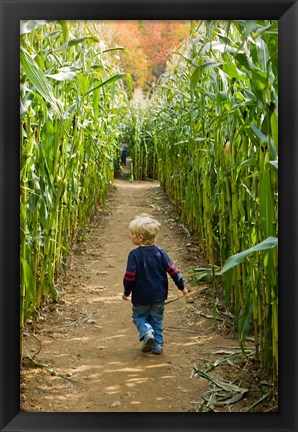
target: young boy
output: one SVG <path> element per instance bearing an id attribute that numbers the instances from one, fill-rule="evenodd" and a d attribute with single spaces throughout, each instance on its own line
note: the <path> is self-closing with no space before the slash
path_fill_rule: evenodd
<path id="1" fill-rule="evenodd" d="M 142 351 L 157 354 L 161 354 L 163 350 L 163 330 L 162 326 L 165 301 L 168 294 L 168 282 L 167 273 L 170 275 L 178 288 L 184 295 L 187 293 L 181 273 L 169 257 L 164 250 L 154 244 L 155 239 L 159 229 L 160 223 L 149 215 L 139 216 L 130 222 L 131 239 L 133 243 L 139 247 L 131 251 L 128 256 L 126 272 L 123 281 L 124 289 L 123 300 L 128 300 L 129 295 L 132 294 L 132 298 L 133 322 L 139 330 L 139 340 L 143 342 Z"/>

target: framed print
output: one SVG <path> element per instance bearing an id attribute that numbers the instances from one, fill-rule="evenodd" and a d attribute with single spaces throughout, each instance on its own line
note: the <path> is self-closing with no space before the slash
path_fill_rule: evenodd
<path id="1" fill-rule="evenodd" d="M 296 289 L 297 279 L 297 182 L 296 169 L 298 165 L 297 150 L 297 102 L 298 88 L 297 51 L 297 30 L 298 8 L 297 1 L 273 0 L 216 0 L 212 1 L 196 0 L 85 0 L 40 1 L 20 0 L 0 0 L 1 30 L 1 123 L 0 127 L 1 145 L 1 191 L 0 236 L 1 240 L 0 267 L 1 284 L 0 289 L 0 342 L 1 346 L 0 357 L 0 430 L 4 432 L 23 431 L 148 431 L 262 431 L 294 432 L 298 430 L 296 409 L 298 404 L 297 397 L 297 310 L 298 305 Z M 278 133 L 279 149 L 278 192 L 279 209 L 278 214 L 279 237 L 278 254 L 278 316 L 279 352 L 278 377 L 278 409 L 266 412 L 65 412 L 23 412 L 20 408 L 20 277 L 20 220 L 23 216 L 20 200 L 20 139 L 23 132 L 20 127 L 20 24 L 30 20 L 66 21 L 77 20 L 176 20 L 278 20 L 278 102 L 279 106 Z M 44 90 L 45 81 L 35 81 L 50 102 L 51 94 Z M 80 86 L 88 93 L 89 84 L 80 76 Z M 199 78 L 194 73 L 191 84 L 192 95 Z M 109 81 L 114 82 L 122 77 L 118 74 Z M 67 39 L 67 28 L 62 26 L 62 31 Z M 60 109 L 52 98 L 53 109 Z M 255 129 L 258 136 L 262 138 L 262 131 Z M 97 324 L 89 315 L 89 323 Z M 235 80 L 240 77 L 233 70 Z M 74 73 L 70 68 L 64 73 Z M 30 60 L 25 60 L 30 68 Z M 262 92 L 262 86 L 256 90 Z M 133 277 L 130 271 L 128 278 Z"/>

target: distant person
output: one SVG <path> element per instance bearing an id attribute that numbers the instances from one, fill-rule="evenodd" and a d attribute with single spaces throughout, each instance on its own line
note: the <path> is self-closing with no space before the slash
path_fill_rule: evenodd
<path id="1" fill-rule="evenodd" d="M 132 294 L 132 298 L 133 322 L 136 326 L 139 332 L 139 340 L 143 342 L 141 350 L 144 352 L 151 352 L 157 354 L 161 354 L 163 350 L 164 339 L 163 338 L 163 320 L 165 301 L 168 295 L 168 281 L 167 274 L 169 274 L 178 288 L 184 295 L 188 292 L 184 285 L 182 274 L 164 250 L 154 244 L 155 239 L 159 229 L 160 223 L 149 215 L 144 215 L 134 218 L 129 225 L 132 243 L 140 247 L 131 251 L 128 256 L 126 271 L 123 281 L 124 288 L 124 292 L 122 296 L 122 300 L 128 300 L 129 295 Z"/>
<path id="2" fill-rule="evenodd" d="M 121 146 L 121 162 L 122 166 L 126 166 L 126 162 L 127 150 L 127 144 L 125 143 L 124 142 Z"/>

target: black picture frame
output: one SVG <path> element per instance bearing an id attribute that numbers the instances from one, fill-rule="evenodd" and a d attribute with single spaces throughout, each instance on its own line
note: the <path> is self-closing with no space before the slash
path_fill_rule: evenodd
<path id="1" fill-rule="evenodd" d="M 298 5 L 296 1 L 278 0 L 220 0 L 179 0 L 175 1 L 157 0 L 106 0 L 51 0 L 0 0 L 1 36 L 1 84 L 0 99 L 1 115 L 0 119 L 1 147 L 0 161 L 1 189 L 0 236 L 1 240 L 0 259 L 1 292 L 0 309 L 0 431 L 9 431 L 180 431 L 273 431 L 286 432 L 297 431 L 298 384 L 297 325 L 297 221 L 297 181 L 296 170 L 298 166 L 297 153 L 297 96 L 298 90 L 297 45 L 297 33 Z M 19 22 L 24 19 L 277 19 L 279 23 L 279 224 L 279 293 L 280 339 L 279 408 L 278 413 L 67 413 L 20 413 L 19 394 L 19 184 Z"/>

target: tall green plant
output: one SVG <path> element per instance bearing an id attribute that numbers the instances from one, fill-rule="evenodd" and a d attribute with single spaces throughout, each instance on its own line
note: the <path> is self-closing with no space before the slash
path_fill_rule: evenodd
<path id="1" fill-rule="evenodd" d="M 108 186 L 113 179 L 114 160 L 118 147 L 121 119 L 126 114 L 127 98 L 120 81 L 125 75 L 115 61 L 115 57 L 99 38 L 98 29 L 87 22 L 43 22 L 31 21 L 23 23 L 21 30 L 21 122 L 20 126 L 21 144 L 20 188 L 21 230 L 21 309 L 20 313 L 21 335 L 28 316 L 36 317 L 40 306 L 49 298 L 55 301 L 59 295 L 56 288 L 56 281 L 69 249 L 76 239 L 84 238 L 85 229 L 98 204 L 104 203 Z"/>
<path id="2" fill-rule="evenodd" d="M 181 220 L 205 246 L 206 254 L 214 274 L 216 266 L 222 266 L 230 256 L 253 247 L 267 238 L 278 236 L 277 206 L 278 202 L 277 162 L 278 156 L 278 30 L 277 21 L 194 21 L 186 48 L 175 53 L 176 57 L 168 66 L 167 71 L 153 90 L 150 100 L 147 127 L 154 139 L 159 176 L 162 185 L 175 204 L 181 215 Z M 258 358 L 277 376 L 277 308 L 278 301 L 277 282 L 277 248 L 250 257 L 223 277 L 223 292 L 227 303 L 235 315 L 235 326 L 239 331 L 240 343 L 244 344 L 248 329 L 253 325 Z"/>

